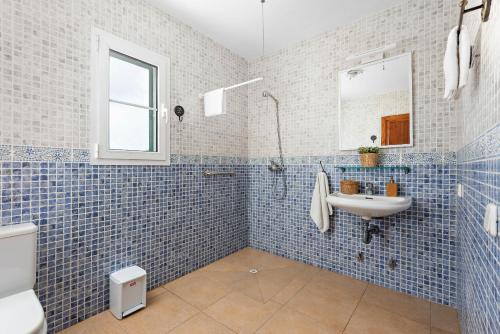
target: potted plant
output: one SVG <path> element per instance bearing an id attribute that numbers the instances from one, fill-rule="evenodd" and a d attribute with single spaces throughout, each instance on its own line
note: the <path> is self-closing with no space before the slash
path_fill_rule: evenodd
<path id="1" fill-rule="evenodd" d="M 363 167 L 376 167 L 378 163 L 378 158 L 379 148 L 377 147 L 360 147 L 358 148 L 358 152 L 360 155 L 360 162 Z"/>

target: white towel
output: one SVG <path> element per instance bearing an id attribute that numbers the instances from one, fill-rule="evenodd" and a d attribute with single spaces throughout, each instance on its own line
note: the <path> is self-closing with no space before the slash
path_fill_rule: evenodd
<path id="1" fill-rule="evenodd" d="M 460 34 L 460 42 L 459 47 L 460 63 L 459 67 L 460 71 L 459 82 L 459 88 L 462 88 L 466 86 L 468 80 L 470 67 L 471 57 L 471 43 L 469 34 L 466 26 L 462 26 Z"/>
<path id="2" fill-rule="evenodd" d="M 458 90 L 466 85 L 469 74 L 469 67 L 471 54 L 470 49 L 471 45 L 468 31 L 466 27 L 463 25 L 460 33 L 460 43 L 457 51 L 457 31 L 458 27 L 454 27 L 449 34 L 443 64 L 445 79 L 445 85 L 444 98 L 450 100 L 457 96 Z M 460 64 L 458 60 L 458 59 L 460 59 Z"/>
<path id="3" fill-rule="evenodd" d="M 495 204 L 491 203 L 487 204 L 485 213 L 483 226 L 486 231 L 493 236 L 497 236 L 497 207 Z"/>
<path id="4" fill-rule="evenodd" d="M 327 195 L 329 195 L 329 191 L 328 180 L 327 175 L 323 172 L 319 172 L 317 175 L 311 203 L 310 215 L 314 222 L 322 233 L 326 232 L 329 228 L 329 215 L 333 215 L 333 209 L 331 205 L 326 200 Z"/>
<path id="5" fill-rule="evenodd" d="M 204 95 L 204 106 L 205 116 L 208 117 L 226 114 L 225 101 L 225 93 L 224 88 L 220 88 L 206 93 Z"/>

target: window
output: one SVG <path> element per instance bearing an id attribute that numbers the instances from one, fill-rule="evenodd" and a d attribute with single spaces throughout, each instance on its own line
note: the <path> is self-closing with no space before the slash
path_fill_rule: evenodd
<path id="1" fill-rule="evenodd" d="M 91 135 L 93 150 L 90 161 L 95 164 L 169 164 L 170 141 L 167 106 L 169 99 L 169 59 L 126 41 L 94 28 L 92 35 L 92 51 L 91 70 L 92 74 Z"/>

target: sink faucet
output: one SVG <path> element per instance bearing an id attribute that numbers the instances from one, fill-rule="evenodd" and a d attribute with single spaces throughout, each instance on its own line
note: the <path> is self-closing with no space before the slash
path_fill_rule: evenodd
<path id="1" fill-rule="evenodd" d="M 374 187 L 373 183 L 369 182 L 367 183 L 366 184 L 366 194 L 369 195 L 373 195 L 374 193 Z"/>

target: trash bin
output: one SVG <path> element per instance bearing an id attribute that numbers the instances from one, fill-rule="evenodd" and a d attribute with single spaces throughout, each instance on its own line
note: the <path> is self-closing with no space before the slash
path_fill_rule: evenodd
<path id="1" fill-rule="evenodd" d="M 115 272 L 110 275 L 110 310 L 116 318 L 120 319 L 146 306 L 146 271 L 137 266 L 131 266 Z"/>

